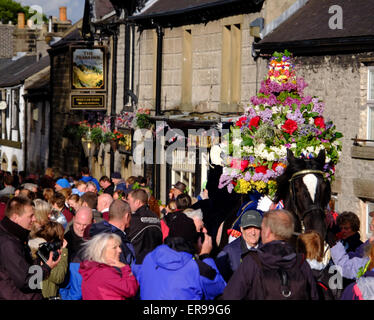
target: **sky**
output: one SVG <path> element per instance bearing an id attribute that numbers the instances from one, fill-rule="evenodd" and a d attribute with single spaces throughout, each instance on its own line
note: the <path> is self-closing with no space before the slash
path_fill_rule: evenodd
<path id="1" fill-rule="evenodd" d="M 37 5 L 42 8 L 42 12 L 48 17 L 51 15 L 59 18 L 59 7 L 63 6 L 67 6 L 67 19 L 71 20 L 73 24 L 83 17 L 84 6 L 85 0 L 15 0 L 20 3 L 24 6 L 30 6 Z"/>

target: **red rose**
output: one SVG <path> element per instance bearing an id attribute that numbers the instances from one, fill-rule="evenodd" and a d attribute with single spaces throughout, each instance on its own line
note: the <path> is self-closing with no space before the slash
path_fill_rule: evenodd
<path id="1" fill-rule="evenodd" d="M 314 120 L 314 124 L 318 127 L 323 128 L 325 128 L 325 125 L 323 117 L 316 117 Z"/>
<path id="2" fill-rule="evenodd" d="M 241 127 L 242 127 L 247 119 L 248 118 L 244 116 L 240 118 L 239 119 L 236 123 L 236 126 Z"/>
<path id="3" fill-rule="evenodd" d="M 256 128 L 257 128 L 260 120 L 260 118 L 261 117 L 257 116 L 253 118 L 252 118 L 249 123 L 249 128 L 253 127 L 252 126 Z"/>
<path id="4" fill-rule="evenodd" d="M 297 123 L 293 120 L 287 119 L 285 122 L 282 126 L 283 131 L 290 134 L 291 136 L 298 128 Z"/>
<path id="5" fill-rule="evenodd" d="M 240 167 L 241 171 L 244 171 L 248 166 L 249 165 L 249 161 L 247 160 L 242 160 L 240 164 Z"/>
<path id="6" fill-rule="evenodd" d="M 255 168 L 255 172 L 257 173 L 261 173 L 266 174 L 267 170 L 267 167 L 265 166 L 259 166 Z"/>
<path id="7" fill-rule="evenodd" d="M 239 170 L 243 171 L 248 167 L 249 163 L 249 161 L 247 160 L 241 160 L 241 161 L 237 159 L 233 159 L 230 165 L 230 167 L 236 169 L 241 169 Z"/>
<path id="8" fill-rule="evenodd" d="M 278 162 L 274 162 L 272 166 L 272 170 L 275 171 L 276 171 L 276 167 L 280 164 Z"/>

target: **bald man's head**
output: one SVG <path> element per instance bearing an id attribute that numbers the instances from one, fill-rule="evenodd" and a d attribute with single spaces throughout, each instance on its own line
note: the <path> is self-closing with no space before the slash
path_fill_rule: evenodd
<path id="1" fill-rule="evenodd" d="M 113 199 L 111 195 L 106 193 L 103 193 L 98 197 L 97 210 L 101 212 L 105 209 L 109 208 L 113 201 Z"/>
<path id="2" fill-rule="evenodd" d="M 85 228 L 93 222 L 93 216 L 92 209 L 88 207 L 81 207 L 76 213 L 76 214 L 73 219 L 73 229 L 76 235 L 80 237 L 83 237 L 84 232 Z"/>

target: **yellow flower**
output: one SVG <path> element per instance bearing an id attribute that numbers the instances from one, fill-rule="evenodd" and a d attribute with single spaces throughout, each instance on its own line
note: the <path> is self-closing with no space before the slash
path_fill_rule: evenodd
<path id="1" fill-rule="evenodd" d="M 239 179 L 241 180 L 238 180 L 238 184 L 239 186 L 237 193 L 240 193 L 245 194 L 249 192 L 252 188 L 251 183 L 243 179 Z"/>
<path id="2" fill-rule="evenodd" d="M 259 192 L 261 193 L 265 193 L 265 192 L 267 188 L 267 184 L 263 181 L 257 181 L 252 183 L 254 188 Z"/>

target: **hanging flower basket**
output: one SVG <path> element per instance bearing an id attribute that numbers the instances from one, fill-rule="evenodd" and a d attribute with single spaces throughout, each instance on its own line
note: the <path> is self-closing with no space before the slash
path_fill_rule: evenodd
<path id="1" fill-rule="evenodd" d="M 283 53 L 274 53 L 269 65 L 268 77 L 261 83 L 261 88 L 256 96 L 251 98 L 251 104 L 230 129 L 221 147 L 226 150 L 223 160 L 224 168 L 220 179 L 219 188 L 227 187 L 229 192 L 235 192 L 244 194 L 255 191 L 272 196 L 276 193 L 276 178 L 283 173 L 287 165 L 287 149 L 291 149 L 297 158 L 312 158 L 317 156 L 321 150 L 325 150 L 326 156 L 324 169 L 326 178 L 332 181 L 334 177 L 335 167 L 338 162 L 342 149 L 341 134 L 332 122 L 325 119 L 323 114 L 324 108 L 324 102 L 317 97 L 304 95 L 303 90 L 307 85 L 302 78 L 297 78 L 291 59 L 291 54 L 287 50 Z"/>

